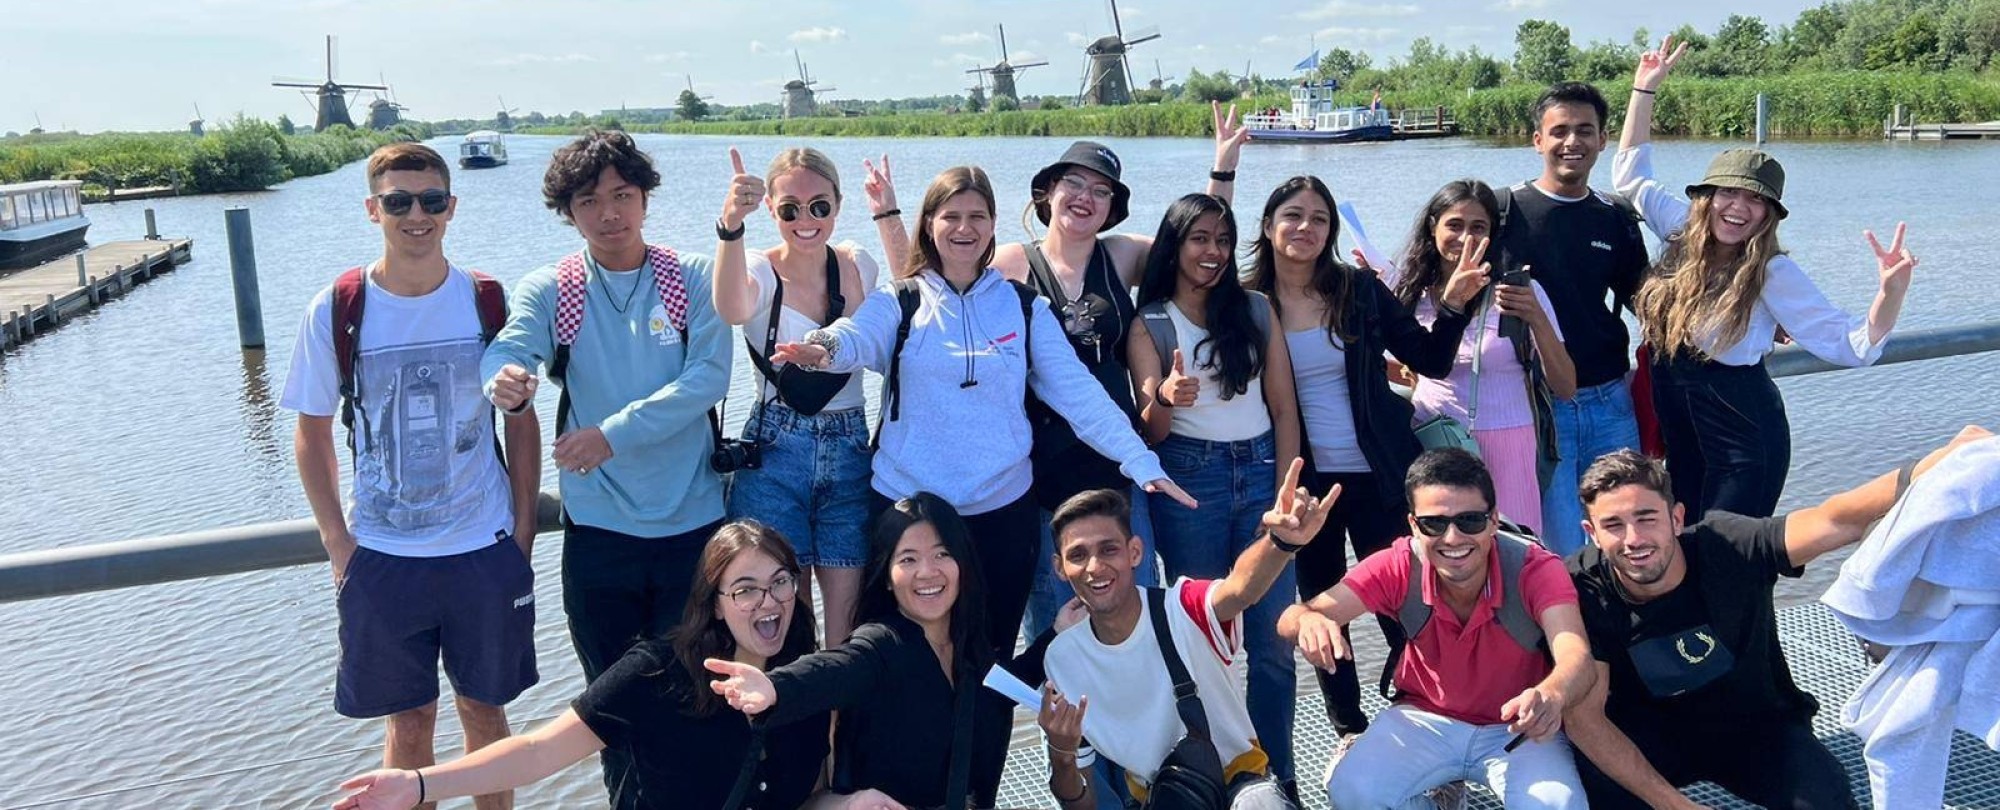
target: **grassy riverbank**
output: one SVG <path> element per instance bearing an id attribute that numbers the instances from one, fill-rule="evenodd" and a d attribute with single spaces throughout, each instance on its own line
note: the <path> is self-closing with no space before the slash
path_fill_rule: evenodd
<path id="1" fill-rule="evenodd" d="M 1742 138 L 1754 128 L 1756 94 L 1770 96 L 1772 136 L 1782 138 L 1876 138 L 1895 104 L 1905 104 L 1917 121 L 1962 122 L 2000 119 L 2000 78 L 1963 72 L 1941 73 L 1846 71 L 1733 78 L 1674 78 L 1659 95 L 1655 131 L 1661 135 L 1701 138 Z M 1149 105 L 976 113 L 926 113 L 775 120 L 682 122 L 625 126 L 630 132 L 803 137 L 968 137 L 991 136 L 1107 137 L 1207 137 L 1212 123 L 1206 104 L 1171 102 Z M 1532 131 L 1531 108 L 1543 85 L 1514 83 L 1471 92 L 1440 87 L 1383 92 L 1384 104 L 1392 109 L 1446 106 L 1466 135 L 1478 137 L 1524 137 Z M 1599 83 L 1613 109 L 1612 126 L 1618 126 L 1629 91 L 1629 80 Z M 1289 107 L 1289 98 L 1267 95 L 1238 101 L 1239 108 Z M 1342 104 L 1369 104 L 1372 90 L 1340 93 Z M 579 127 L 546 127 L 521 130 L 538 134 L 573 135 Z"/>
<path id="2" fill-rule="evenodd" d="M 274 125 L 257 120 L 241 119 L 198 137 L 187 133 L 108 133 L 92 135 L 41 135 L 0 140 L 0 183 L 53 179 L 82 179 L 88 189 L 109 191 L 149 187 L 170 187 L 183 194 L 257 190 L 294 178 L 325 173 L 364 157 L 384 143 L 421 139 L 428 134 L 422 125 L 406 124 L 386 132 L 340 128 L 323 133 L 285 135 Z"/>

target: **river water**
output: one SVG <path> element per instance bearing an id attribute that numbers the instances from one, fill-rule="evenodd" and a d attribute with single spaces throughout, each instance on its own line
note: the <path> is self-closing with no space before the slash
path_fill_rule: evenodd
<path id="1" fill-rule="evenodd" d="M 303 307 L 340 270 L 376 256 L 380 234 L 364 217 L 362 164 L 265 192 L 89 206 L 96 241 L 140 236 L 143 207 L 156 208 L 162 232 L 195 238 L 194 262 L 0 359 L 1 554 L 307 516 L 293 468 L 290 415 L 275 407 Z M 1 806 L 324 807 L 340 778 L 378 762 L 382 725 L 342 720 L 330 710 L 335 647 L 331 581 L 321 565 L 0 606 Z M 2000 143 L 1862 143 L 1777 144 L 1790 176 L 1783 242 L 1835 302 L 1859 312 L 1874 290 L 1874 262 L 1859 232 L 1910 220 L 1909 246 L 1922 258 L 1901 324 L 1910 329 L 1993 319 L 2000 281 L 1994 265 L 1992 189 L 2000 182 Z M 1784 380 L 1796 445 L 1786 507 L 1804 505 L 1891 468 L 1970 422 L 2000 425 L 2000 356 L 1988 355 Z M 1239 180 L 1245 210 L 1260 211 L 1263 193 L 1291 174 L 1316 173 L 1356 207 L 1383 250 L 1394 250 L 1423 200 L 1445 180 L 1468 175 L 1503 184 L 1534 175 L 1539 160 L 1527 146 L 1454 140 L 1370 145 L 1248 147 Z M 512 166 L 456 176 L 460 204 L 447 241 L 451 257 L 510 282 L 581 243 L 540 201 L 541 169 L 562 138 L 514 137 Z M 820 144 L 849 173 L 841 233 L 873 246 L 858 183 L 862 158 L 892 153 L 904 207 L 913 214 L 929 176 L 953 163 L 980 162 L 1001 186 L 1001 239 L 1021 239 L 1027 178 L 1065 145 L 1050 139 L 828 140 Z M 781 139 L 641 136 L 666 178 L 650 207 L 649 235 L 688 250 L 707 251 L 734 144 L 754 167 L 790 143 Z M 581 687 L 559 610 L 558 537 L 544 536 L 537 552 L 541 682 L 510 708 L 517 725 L 558 713 Z M 1213 148 L 1201 139 L 1114 140 L 1136 191 L 1129 228 L 1150 229 L 1177 191 L 1200 188 Z M 269 351 L 248 353 L 237 348 L 222 209 L 252 208 Z M 601 796 L 593 767 L 578 767 L 520 794 L 522 806 L 582 806 Z M 1655 159 L 1662 178 L 1694 181 L 1721 143 L 1663 143 Z M 1782 593 L 1788 602 L 1813 598 L 1835 570 L 1825 563 Z M 769 219 L 752 219 L 750 245 L 776 241 Z M 439 729 L 457 740 L 448 704 Z M 749 367 L 738 361 L 738 391 Z"/>

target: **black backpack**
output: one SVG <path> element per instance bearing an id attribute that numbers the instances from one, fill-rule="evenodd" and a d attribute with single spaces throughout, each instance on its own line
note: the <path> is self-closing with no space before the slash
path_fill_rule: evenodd
<path id="1" fill-rule="evenodd" d="M 871 449 L 879 449 L 882 428 L 889 422 L 900 418 L 900 356 L 910 334 L 914 317 L 921 300 L 921 280 L 913 277 L 896 280 L 892 286 L 899 306 L 900 316 L 882 394 L 882 415 L 871 440 Z M 1009 280 L 1020 299 L 1023 321 L 1024 354 L 1029 372 L 1033 371 L 1032 332 L 1034 306 L 1038 293 L 1030 286 Z"/>

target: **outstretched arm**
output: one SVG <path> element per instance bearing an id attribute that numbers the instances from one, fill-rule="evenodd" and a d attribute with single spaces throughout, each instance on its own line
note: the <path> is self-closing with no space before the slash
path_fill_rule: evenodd
<path id="1" fill-rule="evenodd" d="M 1601 771 L 1651 807 L 1673 810 L 1694 810 L 1700 806 L 1691 801 L 1663 777 L 1625 733 L 1609 720 L 1603 711 L 1608 693 L 1609 666 L 1601 662 L 1593 662 L 1597 674 L 1588 690 L 1563 715 L 1564 728 L 1573 744 Z"/>
<path id="2" fill-rule="evenodd" d="M 1898 480 L 1902 473 L 1898 471 L 1884 474 L 1857 488 L 1834 495 L 1821 504 L 1789 513 L 1785 518 L 1784 543 L 1790 563 L 1796 567 L 1805 566 L 1822 554 L 1857 542 L 1864 537 L 1870 525 L 1886 515 L 1901 493 Z M 1914 465 L 1909 476 L 1913 480 L 1922 476 L 1948 455 L 1964 445 L 1994 435 L 1982 426 L 1966 426 L 1949 443 L 1930 452 Z"/>
<path id="3" fill-rule="evenodd" d="M 1632 95 L 1628 105 L 1620 141 L 1620 149 L 1631 149 L 1649 141 L 1655 94 L 1671 69 L 1686 52 L 1688 45 L 1684 42 L 1675 47 L 1672 35 L 1667 35 L 1658 50 L 1650 50 L 1641 54 L 1634 78 Z"/>
<path id="4" fill-rule="evenodd" d="M 603 749 L 605 745 L 584 722 L 573 708 L 535 731 L 506 738 L 453 761 L 414 770 L 377 770 L 348 779 L 339 786 L 351 792 L 332 807 L 336 810 L 401 810 L 447 798 L 491 794 L 533 784 Z"/>
<path id="5" fill-rule="evenodd" d="M 1322 497 L 1316 497 L 1298 483 L 1305 461 L 1295 456 L 1290 462 L 1274 503 L 1262 517 L 1260 529 L 1265 542 L 1253 542 L 1237 559 L 1228 577 L 1214 585 L 1210 595 L 1211 607 L 1218 621 L 1229 622 L 1263 597 L 1299 548 L 1311 543 L 1340 495 L 1341 487 L 1336 484 Z M 1290 550 L 1279 547 L 1279 543 L 1291 546 Z"/>

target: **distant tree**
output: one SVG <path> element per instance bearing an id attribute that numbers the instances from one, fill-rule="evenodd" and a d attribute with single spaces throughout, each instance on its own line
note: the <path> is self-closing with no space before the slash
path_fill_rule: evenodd
<path id="1" fill-rule="evenodd" d="M 296 127 L 294 123 L 287 115 L 281 114 L 278 118 L 276 124 L 280 132 L 286 136 L 290 136 L 296 134 Z"/>
<path id="2" fill-rule="evenodd" d="M 1589 82 L 1608 81 L 1626 77 L 1632 74 L 1637 54 L 1632 48 L 1607 41 L 1597 41 L 1577 52 L 1576 60 L 1571 72 L 1572 78 Z"/>
<path id="3" fill-rule="evenodd" d="M 676 106 L 676 110 L 680 119 L 688 121 L 699 121 L 709 116 L 711 111 L 706 101 L 701 98 L 691 89 L 683 89 L 679 95 Z"/>
<path id="4" fill-rule="evenodd" d="M 1676 43 L 1686 43 L 1689 52 L 1682 58 L 1679 66 L 1674 69 L 1676 73 L 1692 76 L 1713 76 L 1720 75 L 1712 51 L 1713 41 L 1690 24 L 1684 24 L 1670 34 Z"/>
<path id="5" fill-rule="evenodd" d="M 1135 103 L 1146 104 L 1162 103 L 1166 100 L 1167 94 L 1164 89 L 1145 88 L 1134 91 L 1133 96 Z"/>
<path id="6" fill-rule="evenodd" d="M 2000 62 L 2000 0 L 1972 0 L 1960 9 L 1959 29 L 1963 44 L 1963 65 L 1969 69 L 1984 70 Z"/>
<path id="7" fill-rule="evenodd" d="M 1372 65 L 1372 58 L 1364 52 L 1353 52 L 1343 48 L 1335 48 L 1322 58 L 1313 76 L 1314 81 L 1333 79 L 1346 83 L 1358 72 L 1369 69 Z"/>
<path id="8" fill-rule="evenodd" d="M 1206 74 L 1191 69 L 1183 85 L 1182 100 L 1200 103 L 1215 101 L 1227 102 L 1238 97 L 1240 91 L 1235 82 L 1231 80 L 1225 72 Z"/>
<path id="9" fill-rule="evenodd" d="M 1899 68 L 1914 68 L 1922 70 L 1935 70 L 1945 68 L 1949 55 L 1943 50 L 1936 19 L 1928 10 L 1922 10 L 1905 18 L 1886 40 L 1879 41 L 1867 49 L 1865 66 L 1870 69 Z"/>
<path id="10" fill-rule="evenodd" d="M 1531 19 L 1522 22 L 1517 28 L 1515 66 L 1522 79 L 1535 84 L 1550 84 L 1570 78 L 1575 56 L 1569 29 L 1553 22 Z"/>
<path id="11" fill-rule="evenodd" d="M 981 112 L 985 109 L 986 104 L 982 96 L 978 95 L 972 95 L 967 97 L 964 106 L 965 111 L 972 113 L 977 113 Z"/>
<path id="12" fill-rule="evenodd" d="M 1777 37 L 1777 60 L 1787 68 L 1808 69 L 1828 67 L 1836 58 L 1834 49 L 1847 22 L 1845 14 L 1838 7 L 1828 4 L 1802 11 L 1793 25 L 1781 29 Z M 1994 0 L 1996 7 L 2000 7 L 2000 0 Z"/>
<path id="13" fill-rule="evenodd" d="M 990 99 L 989 108 L 994 112 L 1012 112 L 1020 109 L 1020 102 L 1016 97 L 1009 95 L 995 95 Z M 1050 97 L 1043 97 L 1040 108 L 1052 109 Z"/>
<path id="14" fill-rule="evenodd" d="M 1773 65 L 1774 59 L 1770 30 L 1759 17 L 1731 14 L 1717 31 L 1712 43 L 1710 61 L 1717 75 L 1730 76 L 1758 75 L 1767 72 Z"/>
<path id="15" fill-rule="evenodd" d="M 1496 59 L 1481 52 L 1476 46 L 1467 50 L 1462 60 L 1454 87 L 1464 87 L 1470 89 L 1486 89 L 1500 85 L 1504 79 L 1504 65 Z"/>

